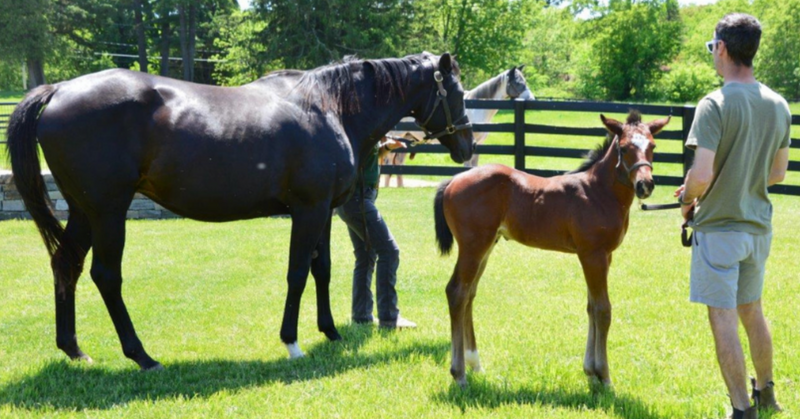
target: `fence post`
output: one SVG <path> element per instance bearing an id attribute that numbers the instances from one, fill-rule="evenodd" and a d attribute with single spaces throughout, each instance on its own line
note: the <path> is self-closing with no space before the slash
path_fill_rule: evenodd
<path id="1" fill-rule="evenodd" d="M 691 106 L 683 106 L 682 127 L 682 137 L 683 173 L 685 178 L 686 174 L 691 167 L 694 157 L 694 151 L 685 146 L 685 142 L 688 138 L 689 133 L 694 120 L 695 112 L 695 107 Z"/>
<path id="2" fill-rule="evenodd" d="M 515 117 L 514 120 L 514 144 L 515 166 L 516 170 L 525 171 L 525 99 L 515 99 L 514 104 Z"/>

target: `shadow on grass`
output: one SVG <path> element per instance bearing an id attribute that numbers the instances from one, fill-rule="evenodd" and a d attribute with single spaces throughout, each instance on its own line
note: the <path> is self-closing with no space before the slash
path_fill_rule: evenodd
<path id="1" fill-rule="evenodd" d="M 134 369 L 108 370 L 96 365 L 79 364 L 67 360 L 49 363 L 34 376 L 28 376 L 0 388 L 0 403 L 23 409 L 51 408 L 61 410 L 107 409 L 140 400 L 207 397 L 224 390 L 235 390 L 273 383 L 287 384 L 333 376 L 352 370 L 403 361 L 412 357 L 427 356 L 443 363 L 449 348 L 449 343 L 444 341 L 415 343 L 379 353 L 361 354 L 359 349 L 375 335 L 386 335 L 394 332 L 377 330 L 370 326 L 346 325 L 338 328 L 345 340 L 337 342 L 320 342 L 309 349 L 305 358 L 291 361 L 283 358 L 270 361 L 240 361 L 220 359 L 167 363 L 163 371 L 145 373 Z"/>
<path id="2" fill-rule="evenodd" d="M 638 399 L 627 395 L 616 395 L 613 390 L 589 391 L 590 390 L 576 392 L 555 388 L 534 385 L 521 388 L 511 388 L 498 384 L 488 382 L 482 377 L 469 376 L 469 385 L 466 389 L 462 389 L 454 383 L 449 389 L 434 396 L 435 401 L 454 405 L 464 413 L 473 408 L 495 409 L 507 405 L 526 405 L 577 410 L 585 410 L 602 411 L 607 414 L 626 419 L 666 419 L 672 417 L 654 413 L 652 407 Z"/>

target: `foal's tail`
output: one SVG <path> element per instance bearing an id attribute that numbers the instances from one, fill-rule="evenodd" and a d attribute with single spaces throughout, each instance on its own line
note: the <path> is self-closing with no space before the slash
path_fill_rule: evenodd
<path id="1" fill-rule="evenodd" d="M 55 85 L 43 85 L 30 92 L 16 108 L 10 117 L 7 130 L 7 152 L 12 168 L 14 181 L 28 211 L 37 225 L 51 258 L 58 248 L 64 229 L 60 222 L 56 219 L 51 210 L 51 205 L 44 180 L 41 174 L 41 167 L 39 161 L 36 138 L 38 117 L 56 91 Z"/>
<path id="2" fill-rule="evenodd" d="M 446 221 L 443 208 L 443 202 L 445 190 L 453 179 L 448 179 L 440 184 L 436 193 L 434 203 L 434 214 L 436 235 L 436 239 L 441 256 L 445 256 L 449 254 L 452 248 L 454 237 Z"/>

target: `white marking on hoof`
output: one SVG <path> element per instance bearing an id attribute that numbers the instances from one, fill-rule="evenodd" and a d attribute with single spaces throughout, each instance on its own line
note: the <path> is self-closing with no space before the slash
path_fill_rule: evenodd
<path id="1" fill-rule="evenodd" d="M 285 344 L 287 349 L 289 353 L 289 359 L 294 359 L 301 358 L 305 356 L 303 352 L 300 348 L 296 341 L 293 343 L 289 344 Z"/>
<path id="2" fill-rule="evenodd" d="M 465 361 L 467 365 L 469 365 L 474 372 L 479 373 L 483 372 L 480 362 L 479 355 L 477 350 L 471 351 L 473 350 L 465 350 Z"/>

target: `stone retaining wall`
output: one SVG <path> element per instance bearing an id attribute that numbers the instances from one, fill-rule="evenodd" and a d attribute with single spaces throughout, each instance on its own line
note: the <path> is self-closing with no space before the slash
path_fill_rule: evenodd
<path id="1" fill-rule="evenodd" d="M 13 175 L 8 171 L 0 171 L 0 220 L 15 219 L 31 219 L 13 181 Z M 178 216 L 137 192 L 127 213 L 127 219 L 157 219 L 180 218 Z M 42 172 L 46 183 L 49 196 L 54 205 L 54 213 L 58 219 L 66 220 L 68 216 L 68 205 L 58 189 L 51 174 L 47 172 Z"/>

